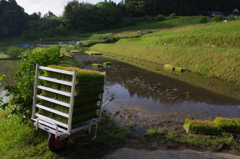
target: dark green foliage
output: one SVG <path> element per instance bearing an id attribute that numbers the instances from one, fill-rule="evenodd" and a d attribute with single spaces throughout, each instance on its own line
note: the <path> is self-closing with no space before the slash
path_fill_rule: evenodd
<path id="1" fill-rule="evenodd" d="M 11 36 L 13 36 L 21 34 L 21 32 L 27 28 L 27 23 L 26 23 L 28 16 L 24 11 L 24 9 L 18 5 L 15 1 L 11 1 L 1 0 L 0 3 L 0 37 Z"/>
<path id="2" fill-rule="evenodd" d="M 50 64 L 58 64 L 60 60 L 59 55 L 60 48 L 59 46 L 55 46 L 47 49 L 44 49 L 40 52 L 29 52 L 23 55 L 22 56 L 22 61 L 20 65 L 20 69 L 18 70 L 14 76 L 13 80 L 13 84 L 14 85 L 5 87 L 8 92 L 9 93 L 6 95 L 11 95 L 9 102 L 5 104 L 1 103 L 0 108 L 4 109 L 9 106 L 11 106 L 11 116 L 14 115 L 19 115 L 22 119 L 22 123 L 26 122 L 30 119 L 32 106 L 33 90 L 34 80 L 35 70 L 35 66 L 38 62 L 39 65 L 46 66 Z"/>
<path id="3" fill-rule="evenodd" d="M 199 21 L 201 23 L 207 23 L 208 21 L 207 17 L 204 16 L 200 18 Z"/>
<path id="4" fill-rule="evenodd" d="M 228 20 L 235 20 L 234 16 L 236 16 L 234 14 L 230 14 L 228 17 Z"/>
<path id="5" fill-rule="evenodd" d="M 6 55 L 11 58 L 15 58 L 19 57 L 23 49 L 21 48 L 14 47 L 10 47 L 7 52 L 5 52 Z"/>
<path id="6" fill-rule="evenodd" d="M 176 14 L 174 13 L 173 13 L 169 15 L 168 18 L 169 19 L 175 19 L 176 18 Z"/>
<path id="7" fill-rule="evenodd" d="M 165 15 L 170 15 L 173 10 L 176 15 L 184 16 L 197 15 L 202 15 L 209 16 L 209 13 L 215 11 L 216 9 L 216 3 L 218 11 L 220 11 L 224 13 L 228 13 L 232 12 L 234 8 L 239 8 L 240 6 L 240 1 L 233 0 L 229 0 L 227 3 L 223 0 L 216 1 L 202 0 L 203 1 L 195 0 L 188 1 L 186 0 L 147 0 L 149 1 L 143 0 L 127 0 L 125 6 L 127 14 L 128 15 L 132 17 L 139 17 L 148 15 L 151 16 L 155 16 L 159 14 Z M 173 18 L 174 16 L 173 17 L 169 17 L 169 18 Z"/>
<path id="8" fill-rule="evenodd" d="M 162 15 L 161 14 L 157 15 L 154 19 L 154 21 L 161 21 L 165 20 L 165 17 Z"/>
<path id="9" fill-rule="evenodd" d="M 212 20 L 216 22 L 219 22 L 223 20 L 223 16 L 222 15 L 218 15 L 212 18 Z"/>
<path id="10" fill-rule="evenodd" d="M 65 18 L 64 23 L 69 29 L 79 29 L 83 31 L 94 31 L 108 29 L 113 28 L 119 23 L 120 23 L 122 15 L 121 16 L 120 11 L 115 4 L 116 3 L 108 2 L 100 2 L 95 5 L 87 3 L 75 1 L 71 1 L 73 2 L 70 2 L 65 6 L 64 13 L 63 17 Z"/>

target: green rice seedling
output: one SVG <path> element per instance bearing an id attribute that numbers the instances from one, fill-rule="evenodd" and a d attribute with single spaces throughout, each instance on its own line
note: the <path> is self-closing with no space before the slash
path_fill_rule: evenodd
<path id="1" fill-rule="evenodd" d="M 107 65 L 112 65 L 112 63 L 110 62 L 105 62 L 102 64 L 106 66 Z"/>
<path id="2" fill-rule="evenodd" d="M 49 65 L 48 67 L 59 69 L 65 70 L 68 71 L 72 71 L 76 70 L 77 71 L 76 78 L 77 82 L 80 83 L 97 82 L 99 82 L 104 81 L 105 77 L 103 74 L 97 71 L 91 70 L 85 70 L 75 67 L 66 67 L 55 65 Z"/>
<path id="3" fill-rule="evenodd" d="M 91 51 L 86 51 L 84 52 L 90 55 L 102 55 L 102 53 L 101 52 Z"/>
<path id="4" fill-rule="evenodd" d="M 235 120 L 233 119 L 226 118 L 220 117 L 216 117 L 214 121 L 216 123 L 224 130 L 236 130 L 238 126 Z"/>
<path id="5" fill-rule="evenodd" d="M 59 115 L 55 114 L 53 118 L 58 121 L 62 122 L 66 124 L 68 124 L 68 118 L 63 117 Z"/>
<path id="6" fill-rule="evenodd" d="M 44 76 L 50 77 L 53 78 L 60 79 L 61 75 L 60 73 L 49 71 L 44 71 Z"/>
<path id="7" fill-rule="evenodd" d="M 69 108 L 61 105 L 55 104 L 55 109 L 64 113 L 68 113 L 67 114 L 69 113 Z"/>
<path id="8" fill-rule="evenodd" d="M 70 103 L 70 97 L 62 95 L 58 95 L 58 99 L 57 97 L 58 100 L 66 103 Z"/>
<path id="9" fill-rule="evenodd" d="M 184 126 L 187 130 L 188 132 L 193 133 L 210 134 L 219 134 L 221 129 L 214 121 L 209 121 L 207 120 L 203 121 L 199 120 L 185 119 Z"/>
<path id="10" fill-rule="evenodd" d="M 49 87 L 50 88 L 59 90 L 60 86 L 60 84 L 52 82 L 44 81 L 43 84 L 43 86 Z"/>
<path id="11" fill-rule="evenodd" d="M 147 130 L 146 135 L 153 139 L 158 139 L 160 136 L 161 135 L 165 133 L 165 130 L 161 128 L 151 128 Z"/>
<path id="12" fill-rule="evenodd" d="M 91 94 L 85 94 L 87 95 L 75 96 L 74 99 L 74 103 L 76 104 L 78 104 L 81 103 L 79 104 L 91 102 L 96 102 L 100 100 L 99 95 L 100 94 L 93 94 L 89 95 Z"/>
<path id="13" fill-rule="evenodd" d="M 102 65 L 94 63 L 93 62 L 92 67 L 96 67 L 97 68 L 101 66 Z"/>
<path id="14" fill-rule="evenodd" d="M 84 70 L 79 68 L 71 67 L 66 67 L 54 65 L 50 65 L 49 67 L 64 70 L 71 71 L 76 70 L 76 81 L 75 92 L 76 96 L 74 98 L 72 125 L 78 124 L 82 122 L 86 121 L 92 118 L 96 117 L 96 115 L 97 105 L 100 98 L 99 97 L 100 94 L 103 90 L 104 86 L 104 82 L 105 76 L 101 73 L 96 71 L 90 70 Z M 55 109 L 65 113 L 69 113 L 69 108 L 59 105 L 55 104 Z M 68 103 L 70 103 L 70 97 L 69 97 L 62 95 L 57 95 L 57 100 Z M 68 92 L 71 92 L 71 87 L 69 86 L 64 85 L 60 85 L 60 90 Z M 72 76 L 66 75 L 61 75 L 60 79 L 63 80 L 70 81 L 72 80 Z M 66 118 L 55 114 L 54 117 L 57 120 L 66 123 Z M 47 85 L 51 85 L 51 82 L 50 84 Z"/>
<path id="15" fill-rule="evenodd" d="M 57 94 L 55 93 L 43 90 L 42 93 L 42 95 L 50 98 L 57 99 Z"/>
<path id="16" fill-rule="evenodd" d="M 174 71 L 175 69 L 175 71 L 184 72 L 186 70 L 180 67 L 175 67 Z"/>
<path id="17" fill-rule="evenodd" d="M 166 64 L 165 63 L 164 68 L 174 71 L 175 69 L 175 67 L 168 64 Z"/>
<path id="18" fill-rule="evenodd" d="M 80 53 L 80 51 L 78 50 L 71 50 L 71 53 Z"/>

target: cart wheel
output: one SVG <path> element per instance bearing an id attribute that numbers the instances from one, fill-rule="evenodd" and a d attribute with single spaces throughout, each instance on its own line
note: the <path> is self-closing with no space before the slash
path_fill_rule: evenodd
<path id="1" fill-rule="evenodd" d="M 48 140 L 48 146 L 50 151 L 54 152 L 58 152 L 60 151 L 65 147 L 68 140 L 68 138 L 67 138 L 60 140 L 56 139 L 54 134 L 50 134 Z"/>

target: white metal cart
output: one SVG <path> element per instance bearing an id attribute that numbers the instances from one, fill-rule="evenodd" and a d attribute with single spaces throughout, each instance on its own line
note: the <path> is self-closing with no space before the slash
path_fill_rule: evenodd
<path id="1" fill-rule="evenodd" d="M 48 132 L 49 132 L 48 145 L 49 149 L 54 152 L 58 152 L 65 147 L 69 136 L 74 133 L 79 131 L 89 129 L 89 134 L 93 125 L 95 125 L 95 129 L 94 136 L 91 138 L 94 140 L 97 134 L 98 123 L 101 121 L 101 117 L 102 107 L 109 103 L 113 98 L 113 97 L 104 104 L 102 104 L 103 90 L 100 92 L 90 92 L 99 94 L 99 101 L 96 107 L 96 117 L 86 120 L 83 125 L 76 127 L 72 128 L 72 118 L 74 110 L 74 96 L 76 96 L 75 92 L 76 80 L 76 71 L 68 71 L 52 68 L 41 66 L 37 64 L 35 74 L 34 93 L 33 97 L 32 118 L 34 122 L 34 126 L 38 129 L 39 128 Z M 41 70 L 49 71 L 68 75 L 72 75 L 72 81 L 66 81 L 48 77 L 40 75 Z M 39 80 L 44 81 L 52 82 L 63 85 L 70 86 L 71 88 L 71 92 L 67 92 L 51 88 L 44 86 L 38 84 Z M 68 97 L 70 97 L 70 103 L 67 103 L 41 95 L 39 90 L 43 90 Z M 36 101 L 43 100 L 57 104 L 68 108 L 68 113 L 63 112 L 52 108 L 50 108 L 46 105 L 42 105 L 42 104 Z M 38 113 L 37 109 L 39 109 L 67 118 L 67 124 L 58 120 L 52 118 Z"/>

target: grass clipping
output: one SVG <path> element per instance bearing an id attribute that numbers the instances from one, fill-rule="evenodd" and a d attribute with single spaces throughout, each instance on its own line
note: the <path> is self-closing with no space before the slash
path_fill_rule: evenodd
<path id="1" fill-rule="evenodd" d="M 84 70 L 79 68 L 73 67 L 66 67 L 55 65 L 51 65 L 47 67 L 69 71 L 77 70 L 76 77 L 75 93 L 74 100 L 74 109 L 72 121 L 72 125 L 78 125 L 91 119 L 98 115 L 98 104 L 100 100 L 100 94 L 103 92 L 105 75 L 103 73 L 92 70 Z M 72 76 L 70 75 L 63 74 L 50 71 L 44 71 L 44 76 L 66 81 L 72 81 Z M 42 91 L 42 95 L 43 95 L 52 99 L 58 100 L 66 103 L 70 103 L 70 97 L 46 91 Z M 71 92 L 71 88 L 72 87 L 52 82 L 44 81 L 42 85 L 51 88 L 67 92 Z M 64 106 L 59 105 L 51 102 L 42 100 L 41 104 L 48 107 L 68 114 L 69 112 L 69 108 Z M 67 124 L 68 122 L 68 118 L 40 109 L 39 112 L 41 114 Z"/>

